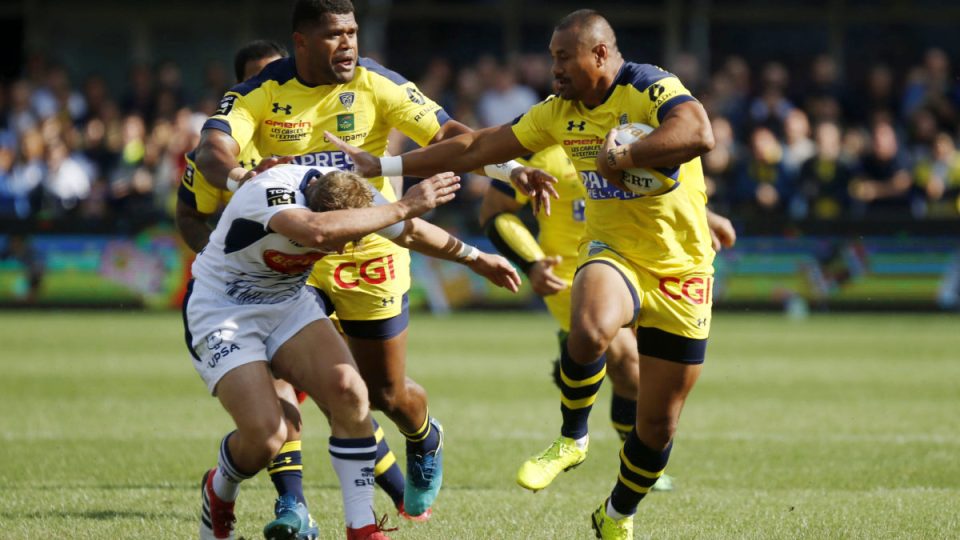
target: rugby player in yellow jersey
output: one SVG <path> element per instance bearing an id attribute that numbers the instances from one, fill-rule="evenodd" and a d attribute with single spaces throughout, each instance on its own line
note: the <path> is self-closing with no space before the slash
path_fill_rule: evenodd
<path id="1" fill-rule="evenodd" d="M 229 91 L 203 130 L 197 152 L 197 166 L 216 187 L 231 187 L 255 174 L 237 165 L 238 151 L 251 143 L 262 156 L 291 156 L 296 164 L 351 168 L 350 159 L 324 136 L 324 130 L 334 131 L 363 148 L 379 155 L 384 154 L 390 129 L 395 127 L 422 146 L 470 130 L 449 118 L 443 110 L 403 77 L 357 54 L 357 25 L 352 4 L 347 0 L 297 0 L 293 16 L 294 58 L 280 60 L 266 67 L 261 74 Z M 327 256 L 317 264 L 308 284 L 316 288 L 326 307 L 334 310 L 369 390 L 371 403 L 393 420 L 407 439 L 407 472 L 402 509 L 409 515 L 426 517 L 442 483 L 442 427 L 428 414 L 426 392 L 405 374 L 408 313 L 406 293 L 410 284 L 408 252 L 374 234 L 346 248 L 342 254 Z M 424 252 L 466 263 L 473 271 L 486 275 L 500 262 L 450 236 L 451 246 L 461 246 L 459 253 Z M 370 181 L 389 200 L 397 198 L 390 183 L 383 176 Z M 525 168 L 516 167 L 518 175 L 526 175 Z"/>
<path id="2" fill-rule="evenodd" d="M 378 158 L 340 142 L 339 147 L 350 155 L 362 176 L 377 176 L 385 164 L 391 172 L 424 177 L 444 169 L 467 170 L 521 156 L 559 144 L 575 164 L 587 191 L 585 236 L 579 251 L 578 271 L 573 284 L 571 331 L 560 361 L 563 375 L 561 437 L 545 453 L 571 467 L 584 460 L 587 443 L 586 419 L 605 372 L 603 353 L 622 326 L 636 327 L 640 362 L 636 426 L 622 446 L 620 474 L 609 498 L 594 511 L 590 519 L 599 538 L 633 538 L 633 518 L 638 504 L 666 467 L 683 404 L 701 372 L 711 320 L 713 251 L 707 222 L 705 189 L 699 156 L 713 148 L 714 140 L 707 114 L 676 77 L 652 65 L 626 62 L 618 51 L 614 33 L 607 20 L 593 10 L 578 10 L 563 18 L 555 28 L 550 44 L 557 94 L 531 108 L 513 124 L 473 132 L 392 158 Z M 671 168 L 679 188 L 643 197 L 624 188 L 622 170 L 630 167 Z M 656 128 L 649 136 L 618 148 L 613 141 L 617 125 L 640 121 Z M 536 184 L 524 187 L 542 195 L 542 188 Z"/>
<path id="3" fill-rule="evenodd" d="M 558 200 L 554 202 L 552 215 L 536 214 L 539 232 L 536 240 L 516 214 L 529 200 L 506 181 L 493 180 L 482 201 L 479 217 L 487 235 L 498 250 L 526 274 L 534 291 L 543 298 L 549 311 L 560 327 L 558 334 L 561 348 L 565 345 L 570 326 L 570 285 L 575 275 L 578 244 L 585 231 L 585 189 L 573 164 L 558 145 L 518 161 L 547 172 L 557 178 Z M 610 413 L 611 422 L 621 439 L 625 440 L 636 421 L 636 398 L 639 378 L 637 346 L 634 332 L 622 327 L 606 350 L 606 372 L 613 385 Z M 715 251 L 734 245 L 737 237 L 730 220 L 707 209 Z M 548 470 L 545 476 L 537 457 L 520 474 L 518 480 L 524 488 L 536 490 L 544 488 L 562 469 Z M 673 488 L 672 478 L 664 473 L 652 487 L 651 491 L 667 491 Z M 554 377 L 557 385 L 562 387 L 559 360 L 555 360 Z"/>

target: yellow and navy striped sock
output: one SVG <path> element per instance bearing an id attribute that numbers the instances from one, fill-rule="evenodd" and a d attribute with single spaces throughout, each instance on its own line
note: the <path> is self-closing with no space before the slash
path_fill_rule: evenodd
<path id="1" fill-rule="evenodd" d="M 614 510 L 626 516 L 635 514 L 637 506 L 664 472 L 672 447 L 672 441 L 664 451 L 657 451 L 649 448 L 640 441 L 635 430 L 631 430 L 621 450 L 620 457 L 621 464 L 619 476 L 610 498 L 610 503 Z"/>
<path id="2" fill-rule="evenodd" d="M 298 502 L 306 503 L 303 491 L 303 485 L 302 444 L 300 440 L 286 442 L 281 448 L 278 454 L 267 466 L 267 470 L 279 496 L 290 494 L 295 496 Z"/>
<path id="3" fill-rule="evenodd" d="M 373 422 L 377 446 L 374 471 L 376 484 L 390 497 L 396 507 L 404 501 L 404 478 L 395 456 L 390 449 L 385 439 L 383 429 L 374 419 Z"/>
<path id="4" fill-rule="evenodd" d="M 430 421 L 431 419 L 429 413 L 427 413 L 424 420 L 419 429 L 411 433 L 406 432 L 401 429 L 400 432 L 407 438 L 407 451 L 414 451 L 419 454 L 424 454 L 431 451 L 436 450 L 440 443 L 439 435 L 432 426 Z"/>
<path id="5" fill-rule="evenodd" d="M 561 383 L 561 410 L 563 422 L 560 433 L 564 436 L 575 439 L 580 439 L 588 434 L 588 420 L 590 411 L 599 391 L 605 375 L 605 356 L 601 356 L 597 361 L 587 364 L 580 364 L 572 360 L 566 341 L 561 347 L 560 373 Z"/>
<path id="6" fill-rule="evenodd" d="M 611 400 L 611 408 L 610 412 L 611 422 L 620 437 L 621 441 L 625 441 L 629 433 L 634 430 L 636 422 L 636 412 L 637 400 L 625 398 L 614 394 Z"/>

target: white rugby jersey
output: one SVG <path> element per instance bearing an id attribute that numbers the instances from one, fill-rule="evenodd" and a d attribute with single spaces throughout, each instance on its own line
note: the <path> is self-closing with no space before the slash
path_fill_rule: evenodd
<path id="1" fill-rule="evenodd" d="M 294 297 L 303 286 L 315 262 L 324 257 L 326 253 L 302 246 L 288 238 L 273 232 L 268 227 L 269 220 L 278 212 L 294 209 L 308 209 L 304 191 L 310 179 L 339 169 L 328 167 L 311 167 L 291 164 L 275 166 L 247 181 L 236 191 L 224 211 L 206 246 L 198 255 L 192 266 L 192 273 L 197 283 L 208 289 L 222 293 L 238 304 L 269 304 L 278 303 Z"/>

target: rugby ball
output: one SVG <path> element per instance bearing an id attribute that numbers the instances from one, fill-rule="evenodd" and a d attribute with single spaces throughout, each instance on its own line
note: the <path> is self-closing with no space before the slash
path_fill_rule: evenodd
<path id="1" fill-rule="evenodd" d="M 661 195 L 671 191 L 679 185 L 679 166 L 675 167 L 650 169 L 646 168 L 630 168 L 623 171 L 622 183 L 631 192 L 638 195 L 647 196 Z M 644 138 L 655 129 L 647 124 L 639 123 L 627 123 L 617 127 L 617 134 L 615 138 L 617 145 L 627 145 Z"/>

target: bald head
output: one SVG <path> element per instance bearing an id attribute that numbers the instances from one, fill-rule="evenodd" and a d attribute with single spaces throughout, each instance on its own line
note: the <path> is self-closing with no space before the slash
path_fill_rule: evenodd
<path id="1" fill-rule="evenodd" d="M 559 21 L 554 30 L 557 32 L 569 30 L 578 36 L 578 40 L 581 45 L 591 49 L 599 44 L 604 44 L 612 51 L 616 50 L 616 36 L 609 22 L 595 10 L 589 9 L 580 9 L 569 14 Z"/>
<path id="2" fill-rule="evenodd" d="M 608 21 L 594 10 L 584 9 L 569 14 L 560 21 L 555 28 L 549 47 L 554 62 L 552 70 L 555 78 L 555 91 L 562 98 L 582 101 L 589 106 L 594 106 L 600 102 L 612 84 L 623 62 L 622 58 L 617 48 L 615 35 Z"/>

